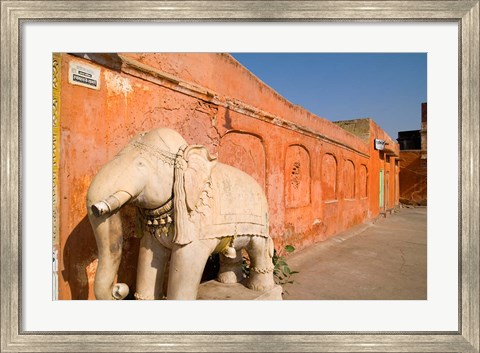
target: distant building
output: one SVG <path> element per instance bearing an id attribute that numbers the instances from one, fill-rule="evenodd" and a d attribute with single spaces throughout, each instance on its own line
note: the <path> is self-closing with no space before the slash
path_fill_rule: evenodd
<path id="1" fill-rule="evenodd" d="M 422 103 L 421 110 L 422 108 L 421 128 L 420 132 L 421 134 L 421 149 L 423 152 L 423 157 L 426 158 L 427 150 L 427 103 Z"/>
<path id="2" fill-rule="evenodd" d="M 385 215 L 390 212 L 399 205 L 399 175 L 400 171 L 399 164 L 399 147 L 371 118 L 362 118 L 360 119 L 346 120 L 334 122 L 334 124 L 339 126 L 368 143 L 370 146 L 370 155 L 372 159 L 371 164 L 370 177 L 374 179 L 378 180 L 378 187 L 373 188 L 370 192 L 369 197 L 372 203 L 371 207 L 376 207 L 375 202 L 378 202 L 379 213 Z M 375 141 L 381 142 L 381 147 L 376 146 Z M 377 191 L 379 195 L 373 195 L 373 190 Z"/>
<path id="3" fill-rule="evenodd" d="M 400 159 L 401 163 L 400 178 L 400 202 L 407 204 L 420 205 L 427 205 L 427 103 L 421 103 L 421 130 L 400 131 L 397 138 L 400 148 Z"/>
<path id="4" fill-rule="evenodd" d="M 412 130 L 408 131 L 404 131 L 398 132 L 398 136 L 397 140 L 399 144 L 400 148 L 400 150 L 420 150 L 421 148 L 421 134 L 420 130 Z"/>

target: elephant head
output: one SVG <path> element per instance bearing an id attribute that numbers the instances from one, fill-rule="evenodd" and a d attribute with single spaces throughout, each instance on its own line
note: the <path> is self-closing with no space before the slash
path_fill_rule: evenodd
<path id="1" fill-rule="evenodd" d="M 119 211 L 123 205 L 130 203 L 142 209 L 153 210 L 166 206 L 174 208 L 175 232 L 174 242 L 181 245 L 188 244 L 196 235 L 193 223 L 188 218 L 198 199 L 216 161 L 203 146 L 188 146 L 185 140 L 174 130 L 160 128 L 136 136 L 118 153 L 116 157 L 101 168 L 92 181 L 87 194 L 87 212 L 94 231 L 97 244 L 99 261 L 95 278 L 94 291 L 97 299 L 123 299 L 129 292 L 127 284 L 115 283 L 115 278 L 120 264 L 123 240 L 121 217 Z"/>

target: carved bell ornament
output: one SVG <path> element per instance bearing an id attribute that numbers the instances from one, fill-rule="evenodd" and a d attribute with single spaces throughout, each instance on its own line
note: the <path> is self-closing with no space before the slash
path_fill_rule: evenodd
<path id="1" fill-rule="evenodd" d="M 224 255 L 228 258 L 232 258 L 232 259 L 236 258 L 236 251 L 234 247 L 230 246 L 228 246 L 223 252 Z"/>

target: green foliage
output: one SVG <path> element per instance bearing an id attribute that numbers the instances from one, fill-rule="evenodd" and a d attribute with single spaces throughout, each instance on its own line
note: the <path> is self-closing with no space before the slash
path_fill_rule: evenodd
<path id="1" fill-rule="evenodd" d="M 293 284 L 294 282 L 292 278 L 293 275 L 298 273 L 298 271 L 292 271 L 285 258 L 279 254 L 275 249 L 274 254 L 272 260 L 274 267 L 273 273 L 274 277 L 276 283 L 283 286 L 287 284 Z M 283 248 L 285 252 L 290 253 L 296 249 L 291 245 L 287 245 Z"/>

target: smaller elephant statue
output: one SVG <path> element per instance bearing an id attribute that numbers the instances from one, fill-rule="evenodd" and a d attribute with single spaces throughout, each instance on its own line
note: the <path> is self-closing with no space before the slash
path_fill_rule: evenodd
<path id="1" fill-rule="evenodd" d="M 126 204 L 133 204 L 137 210 L 137 230 L 141 239 L 138 261 L 135 299 L 151 300 L 164 298 L 196 300 L 201 277 L 208 258 L 213 253 L 220 253 L 220 266 L 218 281 L 226 283 L 236 283 L 243 280 L 241 250 L 246 248 L 251 264 L 247 286 L 253 290 L 264 291 L 274 287 L 272 255 L 274 250 L 273 242 L 268 233 L 268 207 L 263 190 L 254 179 L 240 170 L 217 161 L 204 146 L 188 144 L 176 131 L 166 128 L 159 128 L 151 131 L 138 134 L 109 162 L 101 168 L 92 181 L 87 194 L 87 213 L 96 237 L 99 260 L 95 278 L 94 291 L 97 299 L 123 299 L 129 294 L 128 285 L 115 282 L 121 258 L 123 238 L 120 210 Z M 167 261 L 170 261 L 167 292 L 162 291 Z"/>

